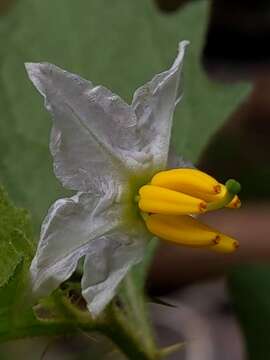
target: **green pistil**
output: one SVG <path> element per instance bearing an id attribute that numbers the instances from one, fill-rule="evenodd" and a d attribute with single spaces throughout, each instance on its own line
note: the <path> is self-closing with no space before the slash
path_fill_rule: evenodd
<path id="1" fill-rule="evenodd" d="M 225 184 L 226 187 L 229 193 L 230 192 L 234 196 L 238 194 L 241 190 L 241 184 L 235 180 L 233 179 L 229 179 Z"/>
<path id="2" fill-rule="evenodd" d="M 230 179 L 226 182 L 225 186 L 227 190 L 226 193 L 223 198 L 217 201 L 207 204 L 207 211 L 211 211 L 223 208 L 224 207 L 230 203 L 233 199 L 235 195 L 236 195 L 240 192 L 241 188 L 241 187 L 240 183 L 232 179 Z"/>

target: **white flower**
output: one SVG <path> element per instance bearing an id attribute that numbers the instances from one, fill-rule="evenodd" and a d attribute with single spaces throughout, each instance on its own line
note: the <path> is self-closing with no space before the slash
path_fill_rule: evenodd
<path id="1" fill-rule="evenodd" d="M 70 277 L 75 270 L 80 258 L 84 257 L 84 268 L 82 280 L 82 293 L 93 316 L 100 313 L 116 293 L 117 287 L 132 266 L 142 260 L 146 245 L 154 234 L 166 240 L 192 246 L 204 246 L 216 251 L 230 252 L 236 248 L 237 242 L 202 224 L 189 215 L 217 209 L 223 206 L 238 207 L 240 203 L 236 195 L 240 188 L 233 180 L 225 187 L 209 176 L 194 169 L 184 170 L 179 169 L 161 172 L 169 167 L 182 167 L 184 165 L 168 159 L 173 114 L 175 106 L 180 98 L 180 88 L 182 65 L 187 41 L 182 41 L 179 46 L 179 52 L 171 68 L 164 72 L 155 76 L 150 82 L 136 90 L 131 105 L 126 104 L 121 98 L 102 86 L 95 86 L 90 82 L 50 64 L 44 63 L 27 63 L 26 67 L 29 77 L 45 99 L 45 106 L 53 117 L 53 125 L 50 147 L 54 160 L 54 172 L 65 187 L 77 191 L 76 195 L 56 201 L 50 209 L 42 225 L 40 241 L 30 269 L 33 291 L 39 296 L 45 296 Z"/>
<path id="2" fill-rule="evenodd" d="M 114 295 L 119 284 L 130 268 L 142 259 L 147 242 L 154 236 L 147 231 L 134 200 L 138 188 L 149 181 L 155 172 L 166 168 L 169 148 L 173 114 L 175 105 L 180 98 L 179 89 L 183 59 L 187 41 L 180 42 L 177 58 L 170 69 L 156 76 L 148 83 L 136 90 L 131 106 L 124 102 L 121 98 L 102 86 L 95 86 L 90 82 L 48 63 L 27 63 L 26 67 L 29 77 L 39 91 L 44 96 L 46 109 L 53 115 L 53 127 L 51 137 L 50 149 L 54 159 L 54 170 L 57 177 L 65 187 L 77 191 L 77 195 L 56 201 L 50 209 L 43 223 L 38 248 L 30 269 L 34 292 L 41 296 L 47 295 L 70 276 L 75 270 L 79 259 L 85 256 L 82 283 L 82 293 L 88 305 L 89 311 L 94 315 L 99 314 Z"/>

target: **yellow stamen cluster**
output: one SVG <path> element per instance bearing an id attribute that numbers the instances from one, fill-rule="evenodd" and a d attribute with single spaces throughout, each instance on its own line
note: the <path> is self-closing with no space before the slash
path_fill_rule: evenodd
<path id="1" fill-rule="evenodd" d="M 237 241 L 215 230 L 200 222 L 192 216 L 225 207 L 234 208 L 239 208 L 241 204 L 237 194 L 240 190 L 240 186 L 235 180 L 230 180 L 224 185 L 219 183 L 212 177 L 196 169 L 174 169 L 157 173 L 152 179 L 150 184 L 142 186 L 139 190 L 138 205 L 141 211 L 147 227 L 150 232 L 163 239 L 169 241 L 179 244 L 194 247 L 205 247 L 215 251 L 224 252 L 232 252 L 239 246 Z"/>

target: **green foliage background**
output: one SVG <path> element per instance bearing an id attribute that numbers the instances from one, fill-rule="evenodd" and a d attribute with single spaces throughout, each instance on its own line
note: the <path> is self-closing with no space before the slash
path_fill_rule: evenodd
<path id="1" fill-rule="evenodd" d="M 210 136 L 224 121 L 242 97 L 244 87 L 216 85 L 208 81 L 200 69 L 199 58 L 206 26 L 208 6 L 206 2 L 195 3 L 173 16 L 165 16 L 158 12 L 151 0 L 115 0 L 112 4 L 105 0 L 79 1 L 65 0 L 18 0 L 6 15 L 0 18 L 0 37 L 2 42 L 0 52 L 0 180 L 14 200 L 31 211 L 37 229 L 51 202 L 64 193 L 53 174 L 52 161 L 48 149 L 49 132 L 51 125 L 50 117 L 43 107 L 41 98 L 27 78 L 23 64 L 25 62 L 48 61 L 91 80 L 96 84 L 103 84 L 129 101 L 135 89 L 151 78 L 155 73 L 163 71 L 172 63 L 180 40 L 186 39 L 191 41 L 185 64 L 184 97 L 175 116 L 175 142 L 177 151 L 194 162 Z"/>
<path id="2" fill-rule="evenodd" d="M 195 162 L 211 136 L 218 129 L 247 93 L 247 85 L 220 85 L 209 81 L 199 65 L 200 53 L 203 44 L 208 14 L 208 3 L 204 1 L 193 3 L 174 15 L 168 16 L 159 13 L 151 0 L 115 0 L 111 2 L 104 0 L 79 1 L 67 0 L 16 0 L 0 18 L 0 36 L 1 40 L 0 59 L 0 181 L 6 188 L 14 202 L 30 211 L 36 235 L 42 220 L 51 202 L 65 193 L 53 175 L 51 158 L 48 148 L 48 144 L 51 121 L 43 106 L 41 97 L 37 93 L 28 79 L 23 66 L 24 62 L 48 61 L 91 80 L 97 84 L 103 84 L 130 102 L 133 91 L 148 80 L 156 73 L 162 71 L 170 65 L 176 53 L 178 42 L 184 39 L 190 40 L 191 44 L 188 50 L 184 68 L 184 96 L 175 116 L 173 139 L 177 152 L 186 158 Z M 30 257 L 28 247 L 24 247 L 24 242 L 33 244 L 33 237 L 29 230 L 28 216 L 20 210 L 16 210 L 6 199 L 4 192 L 1 192 L 0 217 L 7 216 L 11 219 L 5 220 L 0 232 L 0 285 L 6 284 L 0 290 L 0 333 L 6 334 L 15 323 L 8 324 L 17 305 L 12 301 L 18 292 L 18 283 L 24 284 Z M 32 326 L 36 326 L 34 316 L 27 310 L 22 313 L 20 328 L 28 322 Z M 5 256 L 9 251 L 8 261 Z"/>

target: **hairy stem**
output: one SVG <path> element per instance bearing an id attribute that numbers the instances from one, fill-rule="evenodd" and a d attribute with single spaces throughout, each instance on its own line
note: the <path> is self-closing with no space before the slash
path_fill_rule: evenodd
<path id="1" fill-rule="evenodd" d="M 134 335 L 130 330 L 125 323 L 121 314 L 121 310 L 110 308 L 110 311 L 108 312 L 107 325 L 102 330 L 103 333 L 114 342 L 121 351 L 126 355 L 129 360 L 151 360 L 158 359 L 158 357 L 149 355 L 142 346 Z"/>

